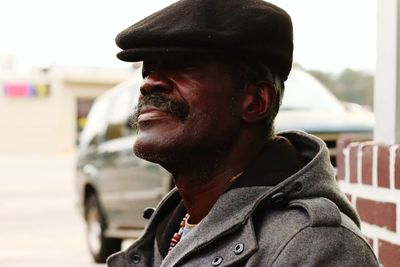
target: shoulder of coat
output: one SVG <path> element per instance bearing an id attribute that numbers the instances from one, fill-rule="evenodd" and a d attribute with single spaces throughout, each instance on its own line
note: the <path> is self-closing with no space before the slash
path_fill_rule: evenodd
<path id="1" fill-rule="evenodd" d="M 303 210 L 307 215 L 309 222 L 308 221 L 309 226 L 315 227 L 320 226 L 340 226 L 342 222 L 342 216 L 340 211 L 336 204 L 332 201 L 326 198 L 318 197 L 319 198 L 300 199 L 294 200 L 289 203 L 289 208 L 299 208 Z"/>
<path id="2" fill-rule="evenodd" d="M 294 229 L 302 228 L 306 226 L 316 227 L 320 226 L 337 227 L 343 224 L 349 228 L 353 228 L 356 227 L 353 221 L 342 213 L 336 204 L 332 201 L 323 197 L 316 197 L 314 198 L 308 198 L 289 200 L 285 205 L 277 206 L 264 206 L 260 205 L 256 211 L 254 220 L 256 224 L 277 224 L 277 227 L 286 227 L 289 225 Z M 284 225 L 281 221 L 285 221 Z"/>

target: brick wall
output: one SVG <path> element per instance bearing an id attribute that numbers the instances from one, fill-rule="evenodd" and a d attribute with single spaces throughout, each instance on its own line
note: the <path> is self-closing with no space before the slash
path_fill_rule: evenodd
<path id="1" fill-rule="evenodd" d="M 385 267 L 400 266 L 400 145 L 393 145 L 379 144 L 371 142 L 351 142 L 347 139 L 340 139 L 337 145 L 337 161 L 338 181 L 340 186 L 358 212 L 362 221 L 361 228 L 379 259 L 380 263 Z"/>

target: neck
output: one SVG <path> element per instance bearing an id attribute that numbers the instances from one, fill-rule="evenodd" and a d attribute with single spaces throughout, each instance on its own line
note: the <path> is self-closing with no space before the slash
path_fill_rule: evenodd
<path id="1" fill-rule="evenodd" d="M 257 142 L 254 138 L 244 138 L 245 142 L 239 142 L 233 146 L 230 150 L 215 157 L 215 151 L 202 156 L 196 155 L 195 160 L 193 154 L 190 158 L 190 161 L 182 161 L 174 168 L 168 168 L 174 177 L 175 183 L 182 198 L 185 207 L 190 216 L 190 223 L 195 224 L 199 222 L 206 216 L 218 199 L 229 187 L 233 178 L 245 170 L 248 165 L 261 151 L 265 144 L 265 140 L 261 139 Z M 246 141 L 251 139 L 252 142 Z"/>
<path id="2" fill-rule="evenodd" d="M 192 180 L 193 176 L 185 178 L 186 177 L 181 176 L 177 179 L 176 185 L 181 196 L 183 200 L 184 205 L 187 211 L 190 216 L 190 223 L 196 224 L 202 220 L 206 216 L 220 196 L 227 190 L 231 183 L 230 181 L 235 175 L 230 172 L 228 173 L 222 173 L 217 175 L 213 175 L 211 179 L 204 181 L 201 183 L 196 183 Z M 191 182 L 187 182 L 190 180 Z"/>

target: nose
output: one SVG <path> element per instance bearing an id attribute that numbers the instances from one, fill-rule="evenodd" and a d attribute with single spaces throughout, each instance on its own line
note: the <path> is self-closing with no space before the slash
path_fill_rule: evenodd
<path id="1" fill-rule="evenodd" d="M 173 88 L 172 80 L 171 82 L 166 76 L 161 73 L 157 72 L 152 72 L 154 73 L 149 74 L 144 80 L 140 88 L 141 93 L 142 95 L 146 95 L 154 93 L 163 93 L 167 94 L 171 92 Z"/>

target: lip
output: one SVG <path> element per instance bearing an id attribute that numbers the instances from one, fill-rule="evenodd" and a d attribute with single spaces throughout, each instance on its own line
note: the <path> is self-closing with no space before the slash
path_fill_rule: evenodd
<path id="1" fill-rule="evenodd" d="M 156 108 L 152 107 L 146 107 L 142 109 L 140 114 L 138 117 L 138 121 L 139 123 L 147 121 L 151 121 L 163 119 L 169 115 L 168 113 Z"/>

